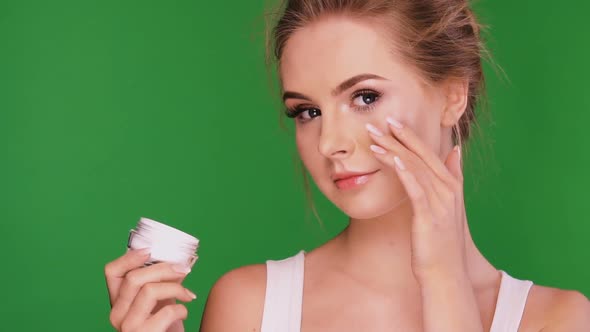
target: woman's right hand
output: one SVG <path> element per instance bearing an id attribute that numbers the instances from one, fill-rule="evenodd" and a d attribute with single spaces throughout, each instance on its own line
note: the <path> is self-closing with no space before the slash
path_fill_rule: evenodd
<path id="1" fill-rule="evenodd" d="M 149 249 L 131 250 L 124 255 L 109 263 L 105 267 L 105 273 L 111 306 L 110 321 L 116 330 L 123 332 L 184 332 L 183 321 L 187 316 L 187 310 L 184 305 L 176 303 L 176 299 L 187 302 L 194 300 L 196 296 L 180 284 L 190 271 L 189 267 L 167 263 L 159 263 L 147 267 L 143 267 L 144 262 L 149 258 Z"/>

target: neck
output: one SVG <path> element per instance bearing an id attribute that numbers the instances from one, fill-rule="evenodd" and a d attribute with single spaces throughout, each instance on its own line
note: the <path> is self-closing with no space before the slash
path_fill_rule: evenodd
<path id="1" fill-rule="evenodd" d="M 412 271 L 411 262 L 411 235 L 412 209 L 410 199 L 406 199 L 390 212 L 377 218 L 362 220 L 351 218 L 349 225 L 335 240 L 336 249 L 344 255 L 340 267 L 345 273 L 353 275 L 356 279 L 367 280 L 382 287 L 407 287 L 411 285 L 417 286 L 417 282 Z M 465 250 L 468 276 L 476 288 L 478 283 L 484 284 L 497 275 L 497 271 L 483 256 L 473 242 L 468 226 L 465 224 Z"/>

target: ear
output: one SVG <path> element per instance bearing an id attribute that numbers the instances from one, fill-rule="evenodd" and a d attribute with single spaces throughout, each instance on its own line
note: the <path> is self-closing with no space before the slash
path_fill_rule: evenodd
<path id="1" fill-rule="evenodd" d="M 446 127 L 452 127 L 457 124 L 466 109 L 468 98 L 468 80 L 452 80 L 445 82 L 444 91 L 446 98 L 446 103 L 441 116 L 441 126 Z"/>

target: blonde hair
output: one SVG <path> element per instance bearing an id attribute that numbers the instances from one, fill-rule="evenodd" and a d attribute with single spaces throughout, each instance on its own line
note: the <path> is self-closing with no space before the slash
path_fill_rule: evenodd
<path id="1" fill-rule="evenodd" d="M 328 15 L 342 15 L 355 19 L 372 21 L 384 27 L 392 39 L 392 47 L 402 55 L 402 59 L 414 67 L 426 83 L 435 85 L 450 79 L 468 80 L 468 96 L 466 110 L 452 131 L 453 143 L 462 146 L 472 133 L 472 124 L 476 125 L 475 108 L 485 101 L 485 81 L 482 64 L 483 59 L 491 60 L 481 36 L 484 26 L 479 23 L 467 0 L 285 0 L 277 11 L 279 17 L 275 25 L 267 31 L 266 63 L 276 62 L 279 66 L 285 45 L 294 32 L 319 19 Z M 303 166 L 304 188 L 314 214 L 319 217 L 311 196 L 309 180 Z"/>

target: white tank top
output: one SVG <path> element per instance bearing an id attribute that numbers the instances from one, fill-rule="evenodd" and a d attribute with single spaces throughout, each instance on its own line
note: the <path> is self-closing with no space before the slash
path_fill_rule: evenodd
<path id="1" fill-rule="evenodd" d="M 300 332 L 304 273 L 304 250 L 294 256 L 281 260 L 270 260 L 266 261 L 267 271 L 267 279 L 265 300 L 262 321 L 261 332 Z M 502 270 L 501 282 L 497 301 L 490 332 L 517 332 L 521 321 L 529 291 L 533 283 L 531 281 L 515 279 Z"/>

